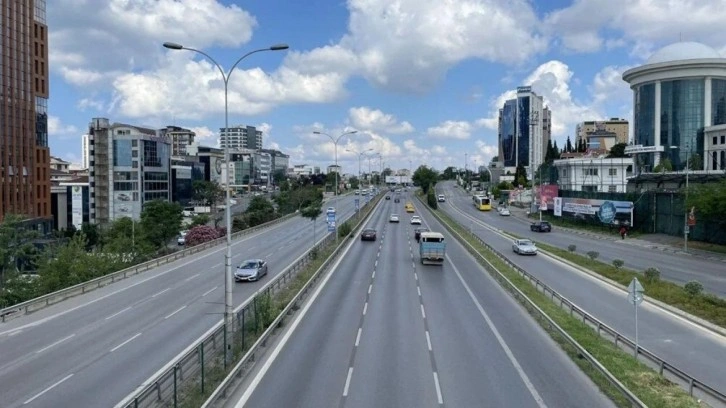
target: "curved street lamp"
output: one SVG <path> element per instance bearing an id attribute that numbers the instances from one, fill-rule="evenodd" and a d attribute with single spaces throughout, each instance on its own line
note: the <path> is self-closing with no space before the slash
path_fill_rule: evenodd
<path id="1" fill-rule="evenodd" d="M 232 267 L 231 262 L 232 258 L 231 245 L 231 207 L 230 203 L 231 197 L 230 190 L 229 143 L 225 143 L 224 150 L 225 180 L 224 179 L 226 193 L 225 197 L 226 241 L 225 264 L 225 309 L 224 313 L 225 327 L 225 340 L 227 347 L 225 354 L 225 364 L 231 360 L 234 328 L 233 307 L 232 288 L 233 284 Z M 276 51 L 285 50 L 290 47 L 286 44 L 276 44 L 266 48 L 257 49 L 249 52 L 241 56 L 232 66 L 230 70 L 226 73 L 222 67 L 217 61 L 204 51 L 184 46 L 180 44 L 171 42 L 166 42 L 162 44 L 166 49 L 177 50 L 186 50 L 195 52 L 204 56 L 216 66 L 222 76 L 224 84 L 224 101 L 225 123 L 225 131 L 229 130 L 228 121 L 228 89 L 229 79 L 232 73 L 239 63 L 247 57 L 253 54 L 266 51 Z"/>
<path id="2" fill-rule="evenodd" d="M 358 182 L 360 186 L 361 174 L 361 162 L 362 156 L 369 152 L 373 151 L 375 149 L 370 148 L 360 152 L 353 149 L 346 149 L 346 151 L 353 153 L 355 153 L 358 157 L 358 165 L 359 163 L 358 170 Z"/>

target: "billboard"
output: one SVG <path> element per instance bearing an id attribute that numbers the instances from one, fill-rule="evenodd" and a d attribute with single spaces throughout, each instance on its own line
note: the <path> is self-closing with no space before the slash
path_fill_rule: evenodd
<path id="1" fill-rule="evenodd" d="M 561 213 L 565 213 L 576 218 L 596 220 L 605 224 L 612 224 L 633 226 L 633 211 L 634 207 L 633 202 L 627 201 L 616 201 L 563 197 L 561 201 Z M 558 213 L 557 208 L 554 213 Z"/>
<path id="2" fill-rule="evenodd" d="M 412 181 L 410 176 L 392 176 L 390 175 L 385 177 L 385 180 L 386 184 L 412 184 Z"/>
<path id="3" fill-rule="evenodd" d="M 536 187 L 536 192 L 538 199 L 538 203 L 540 206 L 542 211 L 545 211 L 549 209 L 554 209 L 554 198 L 559 196 L 559 189 L 558 185 L 542 185 Z"/>
<path id="4" fill-rule="evenodd" d="M 83 219 L 83 190 L 82 186 L 78 185 L 72 185 L 71 188 L 71 223 L 76 229 L 80 229 L 82 227 Z"/>

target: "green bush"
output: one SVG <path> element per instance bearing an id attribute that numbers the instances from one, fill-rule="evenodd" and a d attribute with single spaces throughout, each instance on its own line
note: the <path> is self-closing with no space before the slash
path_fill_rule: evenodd
<path id="1" fill-rule="evenodd" d="M 703 286 L 700 282 L 696 281 L 689 281 L 684 287 L 685 292 L 691 297 L 695 297 L 701 294 L 703 290 Z"/>
<path id="2" fill-rule="evenodd" d="M 654 267 L 650 267 L 643 271 L 644 279 L 648 282 L 656 282 L 660 280 L 660 270 Z"/>
<path id="3" fill-rule="evenodd" d="M 621 269 L 624 264 L 624 261 L 620 259 L 614 259 L 612 262 L 613 266 L 617 269 Z"/>
<path id="4" fill-rule="evenodd" d="M 598 258 L 599 256 L 599 252 L 595 251 L 589 251 L 588 250 L 587 255 L 591 260 L 594 260 Z"/>
<path id="5" fill-rule="evenodd" d="M 575 252 L 577 248 L 576 245 L 572 244 L 568 246 L 568 250 L 571 252 Z"/>
<path id="6" fill-rule="evenodd" d="M 345 237 L 351 233 L 352 229 L 351 225 L 347 222 L 342 224 L 338 227 L 338 236 L 341 237 Z"/>
<path id="7" fill-rule="evenodd" d="M 438 207 L 438 203 L 437 199 L 436 194 L 433 188 L 430 187 L 428 190 L 427 197 L 427 203 L 429 207 L 433 209 L 437 209 Z"/>

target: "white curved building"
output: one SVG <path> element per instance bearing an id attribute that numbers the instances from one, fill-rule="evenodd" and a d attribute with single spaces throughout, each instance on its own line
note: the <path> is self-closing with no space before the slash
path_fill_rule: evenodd
<path id="1" fill-rule="evenodd" d="M 662 157 L 671 159 L 675 171 L 686 168 L 687 157 L 691 160 L 690 168 L 700 170 L 706 167 L 710 168 L 711 152 L 704 152 L 704 134 L 712 126 L 726 124 L 726 59 L 709 46 L 694 42 L 679 42 L 665 47 L 651 55 L 646 64 L 623 72 L 623 80 L 629 83 L 634 92 L 634 145 L 655 146 L 660 153 L 638 155 L 638 166 L 643 170 L 652 170 Z M 704 153 L 708 163 L 704 166 Z"/>

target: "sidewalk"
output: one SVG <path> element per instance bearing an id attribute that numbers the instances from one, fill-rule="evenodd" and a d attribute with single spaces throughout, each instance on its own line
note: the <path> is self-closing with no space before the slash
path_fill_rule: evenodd
<path id="1" fill-rule="evenodd" d="M 638 236 L 638 238 L 626 238 L 629 245 L 634 245 L 650 249 L 682 255 L 717 261 L 726 262 L 726 254 L 697 249 L 693 249 L 689 248 L 688 252 L 683 251 L 683 238 L 664 234 L 653 233 L 655 234 L 643 234 Z M 618 235 L 610 235 L 567 227 L 553 225 L 554 228 L 561 230 L 595 239 L 604 240 L 619 241 L 623 239 Z M 526 209 L 509 206 L 512 216 L 532 223 L 535 220 L 527 217 Z"/>

